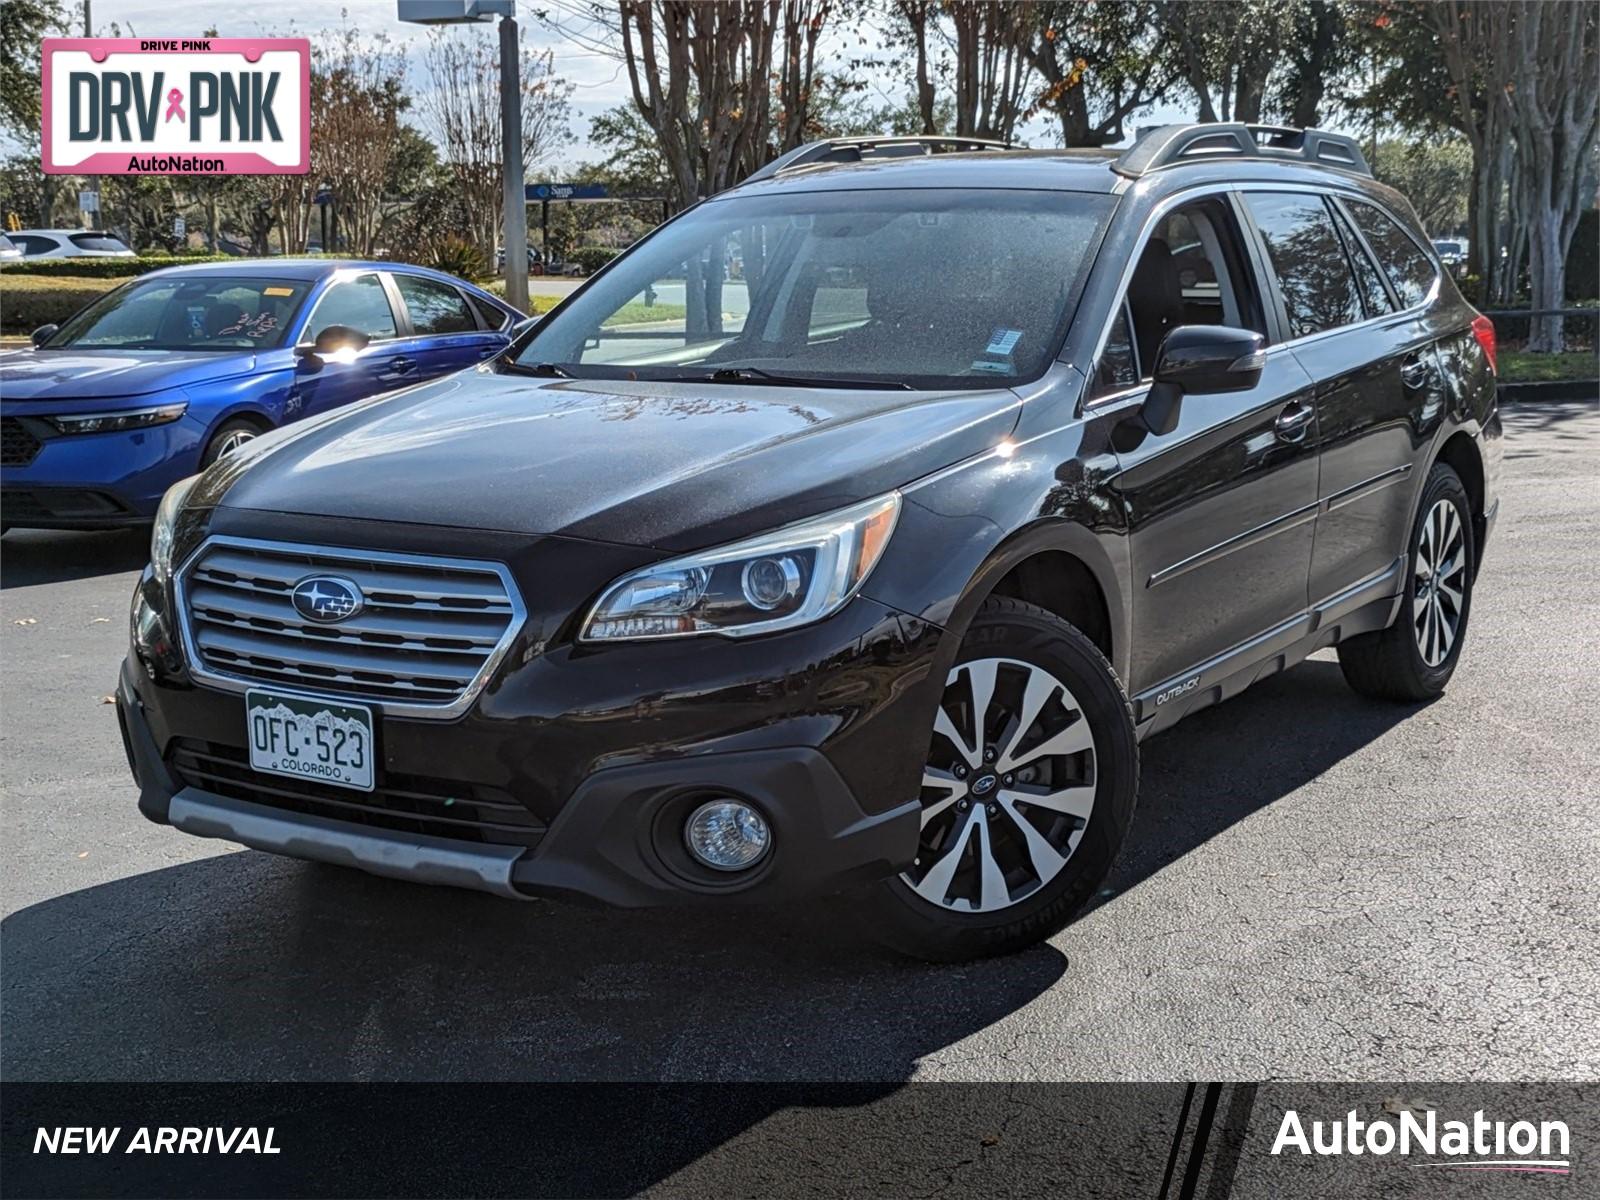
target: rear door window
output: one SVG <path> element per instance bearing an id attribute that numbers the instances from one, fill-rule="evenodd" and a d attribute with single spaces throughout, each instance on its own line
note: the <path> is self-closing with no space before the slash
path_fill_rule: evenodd
<path id="1" fill-rule="evenodd" d="M 1347 202 L 1348 209 L 1370 245 L 1399 297 L 1403 309 L 1413 308 L 1426 301 L 1436 285 L 1437 273 L 1431 259 L 1403 229 L 1389 216 L 1370 204 L 1353 200 Z"/>
<path id="2" fill-rule="evenodd" d="M 1248 192 L 1243 197 L 1263 237 L 1283 297 L 1291 338 L 1302 337 L 1354 323 L 1364 318 L 1356 281 L 1324 198 L 1312 194 Z"/>
<path id="3" fill-rule="evenodd" d="M 70 235 L 70 241 L 81 250 L 99 252 L 127 253 L 129 249 L 125 244 L 115 237 L 105 234 L 84 233 Z"/>
<path id="4" fill-rule="evenodd" d="M 394 279 L 410 317 L 413 335 L 424 336 L 477 331 L 477 323 L 464 297 L 455 288 L 431 279 L 395 273 Z"/>

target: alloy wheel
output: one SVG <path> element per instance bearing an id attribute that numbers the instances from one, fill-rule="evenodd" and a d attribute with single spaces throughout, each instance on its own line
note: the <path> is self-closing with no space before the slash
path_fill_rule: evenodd
<path id="1" fill-rule="evenodd" d="M 1423 524 L 1416 555 L 1413 594 L 1413 629 L 1418 649 L 1425 664 L 1432 669 L 1440 666 L 1449 656 L 1457 640 L 1463 611 L 1467 561 L 1464 528 L 1456 505 L 1448 499 L 1440 499 L 1430 509 Z"/>
<path id="2" fill-rule="evenodd" d="M 240 448 L 257 436 L 254 432 L 244 429 L 236 429 L 228 433 L 218 444 L 216 457 L 220 459 Z"/>
<path id="3" fill-rule="evenodd" d="M 1096 752 L 1088 719 L 1067 685 L 1044 668 L 1012 658 L 985 658 L 958 664 L 948 675 L 922 780 L 921 838 L 916 863 L 900 878 L 922 900 L 942 909 L 974 913 L 996 912 L 1022 902 L 1059 875 L 1077 848 L 1093 811 L 1097 789 Z"/>

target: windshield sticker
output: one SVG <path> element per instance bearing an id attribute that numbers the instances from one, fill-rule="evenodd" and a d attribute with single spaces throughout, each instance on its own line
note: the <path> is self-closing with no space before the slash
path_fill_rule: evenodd
<path id="1" fill-rule="evenodd" d="M 991 335 L 990 340 L 985 350 L 985 354 L 1010 356 L 1022 335 L 1022 330 L 1012 329 L 996 328 Z"/>
<path id="2" fill-rule="evenodd" d="M 990 360 L 979 359 L 974 361 L 969 369 L 974 372 L 982 372 L 1004 374 L 1009 375 L 1013 369 L 1007 364 Z"/>
<path id="3" fill-rule="evenodd" d="M 288 287 L 274 286 L 269 286 L 263 289 L 264 296 L 284 297 L 293 295 L 293 289 Z"/>

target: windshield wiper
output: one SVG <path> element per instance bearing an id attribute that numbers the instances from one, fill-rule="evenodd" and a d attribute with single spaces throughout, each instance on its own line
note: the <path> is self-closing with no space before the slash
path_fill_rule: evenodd
<path id="1" fill-rule="evenodd" d="M 543 362 L 529 366 L 513 361 L 501 363 L 502 370 L 514 373 L 543 377 L 576 378 L 571 373 L 558 364 L 550 362 Z"/>
<path id="2" fill-rule="evenodd" d="M 857 379 L 842 377 L 812 377 L 780 374 L 754 367 L 725 367 L 717 369 L 700 378 L 712 382 L 754 382 L 779 386 L 831 388 L 852 388 L 886 390 L 914 390 L 910 385 L 901 381 L 877 379 Z"/>

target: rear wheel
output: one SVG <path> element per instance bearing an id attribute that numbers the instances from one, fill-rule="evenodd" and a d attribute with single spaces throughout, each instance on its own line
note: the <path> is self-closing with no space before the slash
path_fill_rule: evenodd
<path id="1" fill-rule="evenodd" d="M 912 957 L 956 961 L 1016 951 L 1053 935 L 1093 896 L 1110 867 L 1127 831 L 1137 791 L 1138 753 L 1128 700 L 1103 655 L 1079 630 L 1040 608 L 1009 598 L 991 598 L 980 611 L 949 674 L 934 725 L 922 786 L 922 826 L 917 859 L 904 874 L 880 884 L 872 914 L 879 939 Z"/>
<path id="2" fill-rule="evenodd" d="M 200 465 L 202 469 L 208 467 L 222 457 L 238 449 L 259 435 L 261 431 L 258 426 L 248 420 L 236 418 L 228 421 L 218 428 L 203 454 Z"/>
<path id="3" fill-rule="evenodd" d="M 1442 694 L 1458 662 L 1470 612 L 1476 553 L 1468 496 L 1455 471 L 1445 463 L 1436 463 L 1429 474 L 1409 546 L 1407 582 L 1399 619 L 1388 629 L 1354 638 L 1337 648 L 1341 669 L 1349 685 L 1362 695 L 1407 702 L 1430 700 Z"/>

